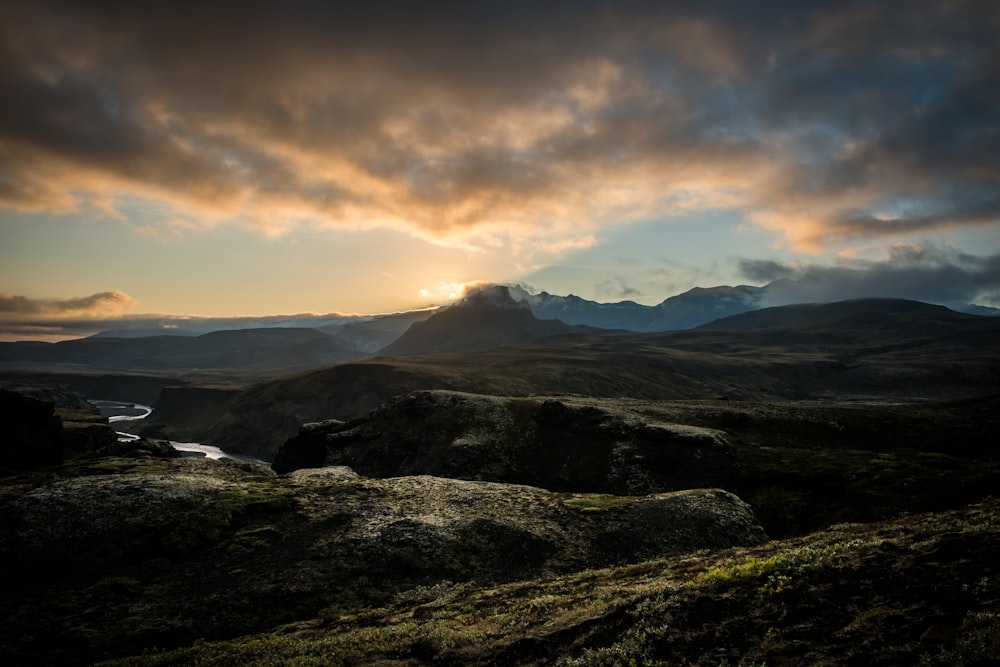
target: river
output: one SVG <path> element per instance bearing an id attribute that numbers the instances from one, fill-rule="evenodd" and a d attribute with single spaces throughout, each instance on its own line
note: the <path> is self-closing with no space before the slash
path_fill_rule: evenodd
<path id="1" fill-rule="evenodd" d="M 89 402 L 100 410 L 108 419 L 109 423 L 121 428 L 132 422 L 141 420 L 149 416 L 154 411 L 152 407 L 136 403 L 108 400 L 90 400 Z M 269 466 L 270 463 L 253 457 L 227 452 L 215 446 L 192 442 L 167 441 L 173 448 L 181 452 L 183 456 L 195 456 L 216 459 L 226 459 Z M 117 432 L 120 440 L 128 440 L 137 439 L 141 436 L 119 430 Z"/>

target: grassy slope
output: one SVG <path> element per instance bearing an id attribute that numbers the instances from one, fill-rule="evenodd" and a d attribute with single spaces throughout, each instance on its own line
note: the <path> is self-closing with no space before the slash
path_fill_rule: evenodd
<path id="1" fill-rule="evenodd" d="M 875 664 L 988 665 L 1000 657 L 1000 565 L 995 557 L 1000 547 L 1000 502 L 994 500 L 939 514 L 912 515 L 892 522 L 843 525 L 810 536 L 748 548 L 651 561 L 640 564 L 488 588 L 448 584 L 407 593 L 385 607 L 285 626 L 275 632 L 130 659 L 115 664 L 159 666 L 188 664 L 417 665 L 559 664 L 564 665 Z"/>
<path id="2" fill-rule="evenodd" d="M 703 339 L 691 350 L 674 340 L 670 348 L 624 337 L 574 340 L 471 354 L 447 354 L 379 359 L 343 365 L 260 384 L 245 391 L 233 404 L 224 406 L 225 416 L 209 405 L 203 420 L 188 423 L 183 435 L 270 459 L 280 444 L 296 432 L 300 423 L 331 418 L 350 419 L 364 414 L 392 398 L 417 389 L 449 389 L 504 396 L 567 395 L 640 398 L 654 400 L 705 399 L 727 396 L 747 400 L 781 400 L 837 396 L 908 399 L 967 396 L 995 392 L 1000 388 L 1000 354 L 992 361 L 955 359 L 942 354 L 929 359 L 915 353 L 905 359 L 868 357 L 846 361 L 831 351 L 775 349 L 751 344 L 742 350 L 730 340 L 714 351 L 711 341 Z M 155 418 L 170 423 L 171 415 L 164 413 Z"/>

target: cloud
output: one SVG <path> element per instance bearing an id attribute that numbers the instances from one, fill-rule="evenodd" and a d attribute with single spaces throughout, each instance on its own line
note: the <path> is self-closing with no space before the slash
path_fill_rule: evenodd
<path id="1" fill-rule="evenodd" d="M 441 282 L 434 286 L 419 289 L 419 297 L 423 302 L 434 306 L 453 303 L 460 300 L 474 292 L 492 287 L 494 283 L 480 280 L 462 282 Z"/>
<path id="2" fill-rule="evenodd" d="M 1000 307 L 1000 255 L 979 256 L 927 244 L 921 245 L 901 245 L 891 248 L 886 258 L 877 261 L 865 260 L 851 260 L 835 266 L 824 266 L 812 264 L 789 264 L 768 260 L 742 259 L 739 263 L 741 273 L 753 282 L 770 283 L 766 299 L 768 305 L 781 305 L 791 303 L 832 301 L 869 297 L 905 298 L 946 305 L 975 304 Z"/>
<path id="3" fill-rule="evenodd" d="M 738 261 L 739 273 L 752 282 L 767 283 L 779 280 L 793 279 L 797 269 L 784 263 L 772 260 L 763 260 L 742 258 Z"/>
<path id="4" fill-rule="evenodd" d="M 0 317 L 7 319 L 18 319 L 32 317 L 54 317 L 95 318 L 123 315 L 137 301 L 123 292 L 109 291 L 88 296 L 65 299 L 36 299 L 0 292 Z"/>
<path id="5" fill-rule="evenodd" d="M 595 286 L 594 290 L 597 295 L 604 298 L 609 298 L 626 299 L 645 296 L 642 291 L 626 283 L 622 277 L 618 276 L 612 277 L 614 278 L 603 281 Z"/>
<path id="6" fill-rule="evenodd" d="M 501 228 L 512 238 L 533 238 L 558 254 L 560 238 L 589 239 L 599 226 L 720 207 L 740 210 L 796 250 L 813 251 L 832 245 L 998 223 L 1000 196 L 1000 43 L 1000 4 L 970 0 L 947 3 L 779 2 L 748 8 L 745 3 L 548 2 L 490 4 L 207 2 L 169 6 L 43 1 L 4 4 L 0 12 L 0 144 L 0 205 L 23 211 L 71 212 L 96 201 L 107 212 L 127 196 L 164 202 L 174 218 L 205 225 L 239 222 L 276 236 L 302 223 L 357 228 L 390 226 L 445 243 L 487 245 Z"/>

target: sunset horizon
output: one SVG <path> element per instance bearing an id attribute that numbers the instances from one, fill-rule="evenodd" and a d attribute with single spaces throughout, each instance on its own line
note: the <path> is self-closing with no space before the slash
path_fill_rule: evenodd
<path id="1" fill-rule="evenodd" d="M 804 298 L 893 297 L 1000 308 L 1000 46 L 1000 10 L 987 3 L 774 3 L 751 11 L 738 3 L 516 3 L 414 6 L 407 3 L 209 3 L 176 7 L 87 6 L 54 1 L 0 7 L 0 91 L 0 328 L 7 335 L 56 322 L 89 322 L 147 316 L 224 318 L 336 313 L 379 314 L 452 303 L 472 284 L 510 284 L 602 302 L 629 300 L 649 306 L 695 287 L 800 281 Z"/>

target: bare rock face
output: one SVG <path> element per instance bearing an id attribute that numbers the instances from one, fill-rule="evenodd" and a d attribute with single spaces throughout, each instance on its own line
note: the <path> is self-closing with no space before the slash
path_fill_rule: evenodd
<path id="1" fill-rule="evenodd" d="M 109 425 L 107 419 L 78 392 L 64 385 L 21 383 L 0 390 L 0 445 L 4 454 L 0 458 L 0 467 L 24 469 L 57 465 L 68 457 L 106 453 L 114 450 L 117 445 L 117 434 Z"/>
<path id="2" fill-rule="evenodd" d="M 12 391 L 0 389 L 0 467 L 16 469 L 27 469 L 44 466 L 58 465 L 63 459 L 63 431 L 61 419 L 56 415 L 54 403 L 41 400 Z"/>
<path id="3" fill-rule="evenodd" d="M 443 391 L 418 391 L 374 411 L 367 420 L 347 424 L 332 422 L 310 426 L 284 444 L 272 467 L 281 473 L 308 466 L 347 465 L 366 476 L 377 477 L 424 474 L 462 479 L 485 480 L 529 484 L 557 490 L 631 494 L 641 494 L 710 485 L 719 478 L 719 472 L 732 465 L 732 448 L 721 431 L 685 425 L 651 423 L 600 408 L 550 399 L 504 398 Z"/>
<path id="4" fill-rule="evenodd" d="M 61 663 L 63 658 L 86 662 L 96 656 L 189 643 L 195 639 L 232 637 L 296 620 L 389 602 L 404 591 L 451 582 L 507 582 L 708 549 L 759 544 L 767 539 L 748 505 L 730 493 L 714 489 L 629 497 L 553 492 L 529 486 L 414 476 L 386 479 L 367 479 L 344 467 L 306 469 L 281 477 L 260 466 L 247 467 L 202 459 L 181 458 L 156 460 L 104 459 L 96 469 L 65 478 L 40 477 L 34 487 L 19 479 L 0 483 L 0 566 L 12 571 L 20 564 L 34 564 L 7 587 L 0 614 L 16 620 L 0 631 L 0 656 Z M 20 643 L 46 627 L 63 627 L 57 656 L 42 642 Z M 66 598 L 88 612 L 61 626 Z"/>
<path id="5" fill-rule="evenodd" d="M 67 455 L 82 454 L 97 454 L 115 450 L 118 445 L 117 434 L 108 424 L 106 419 L 97 414 L 91 414 L 84 412 L 66 416 L 66 411 L 60 411 L 63 415 L 63 444 Z"/>
<path id="6" fill-rule="evenodd" d="M 326 437 L 328 433 L 340 430 L 344 427 L 345 422 L 338 420 L 326 420 L 326 421 L 304 424 L 299 433 L 288 441 L 288 446 L 284 447 L 277 452 L 272 467 L 276 472 L 285 473 L 305 468 L 316 468 L 323 467 L 326 462 Z"/>

